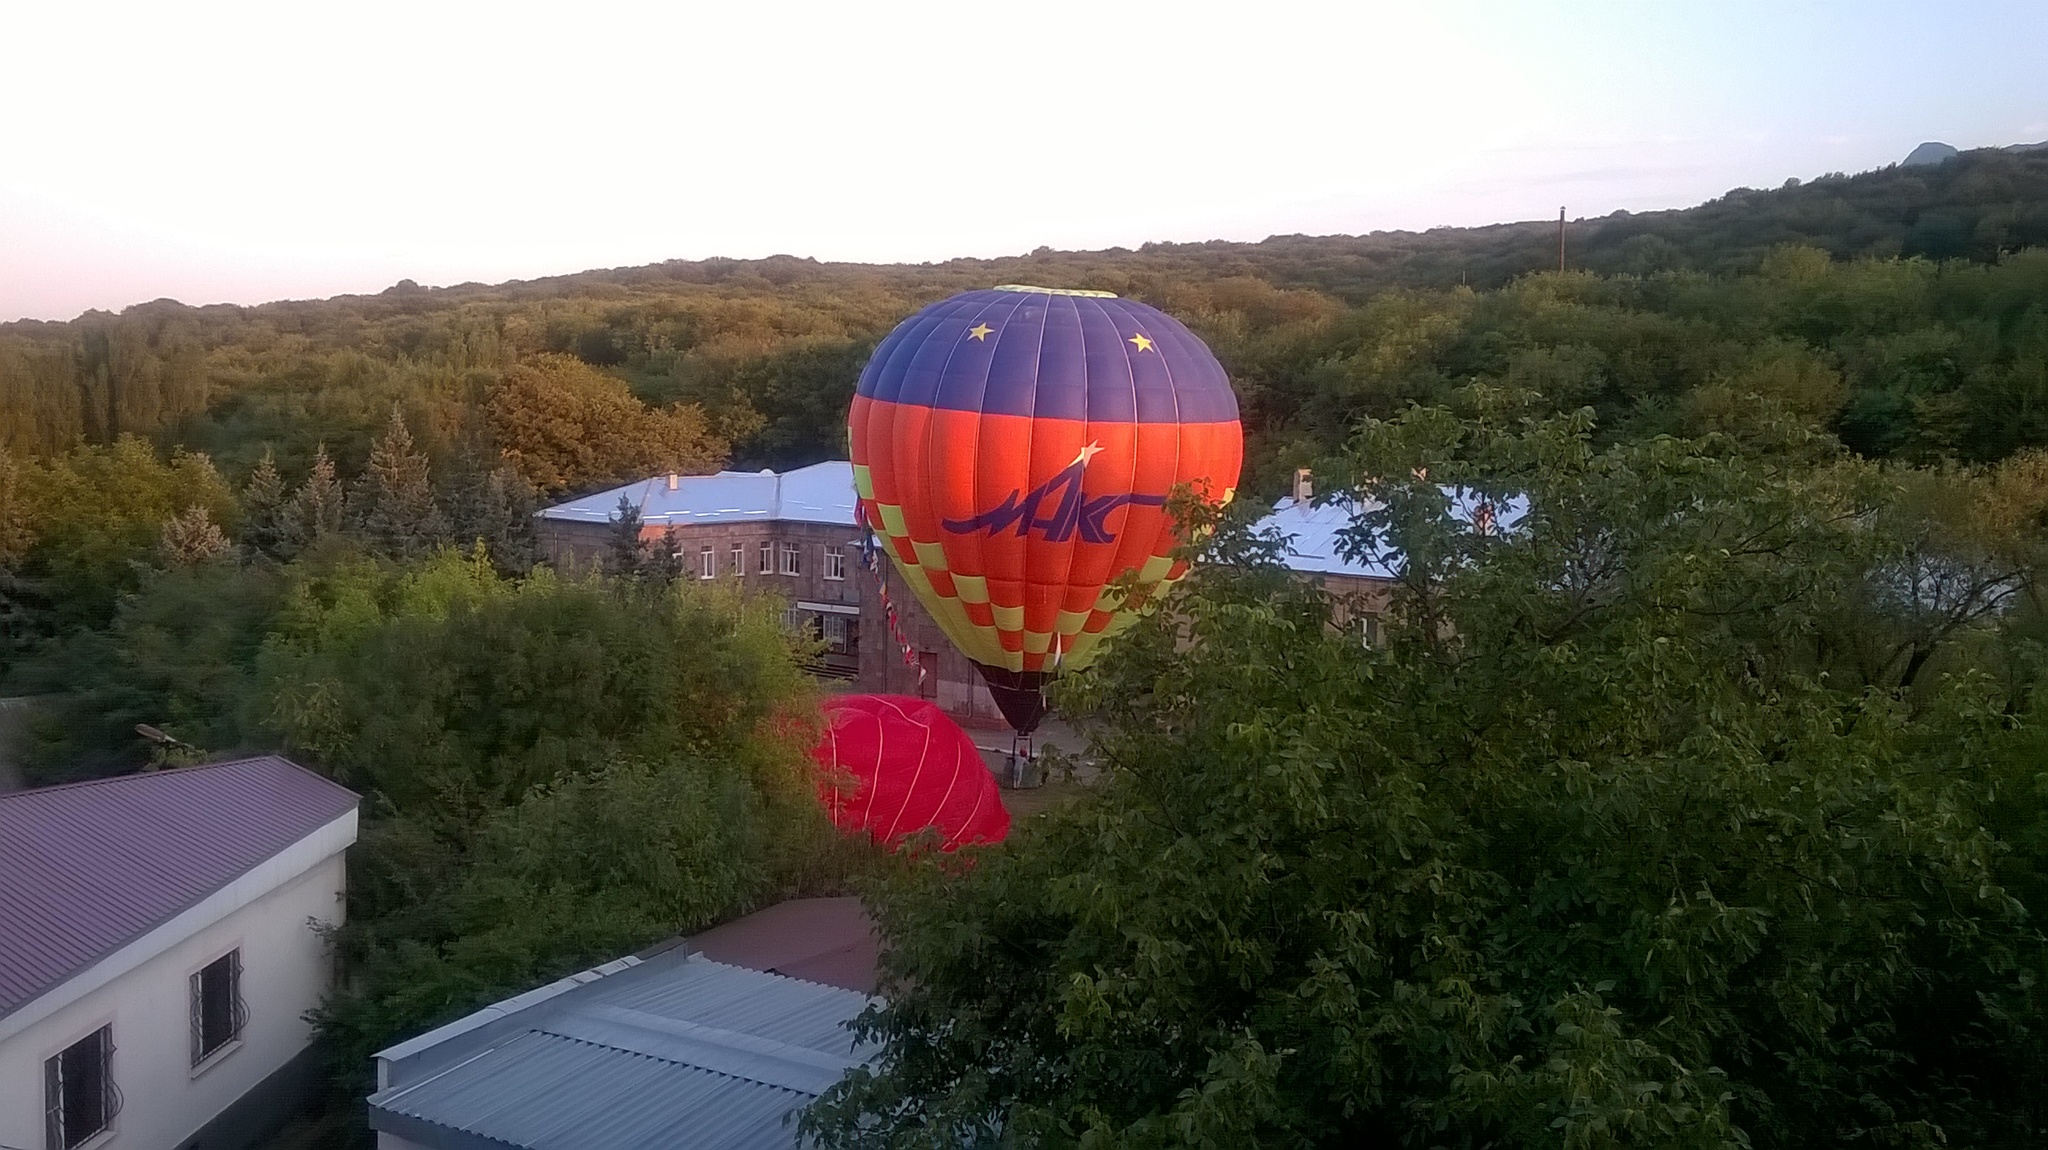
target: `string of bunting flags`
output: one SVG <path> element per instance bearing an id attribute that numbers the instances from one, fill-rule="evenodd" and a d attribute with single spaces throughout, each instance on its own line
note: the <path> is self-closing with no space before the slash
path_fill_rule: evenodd
<path id="1" fill-rule="evenodd" d="M 875 537 L 866 520 L 865 509 L 856 503 L 856 517 L 862 532 L 860 548 L 862 565 L 868 570 L 874 580 L 890 635 L 899 648 L 905 665 L 916 669 L 921 687 L 929 674 L 901 626 L 898 612 L 889 594 L 881 567 L 879 550 Z"/>

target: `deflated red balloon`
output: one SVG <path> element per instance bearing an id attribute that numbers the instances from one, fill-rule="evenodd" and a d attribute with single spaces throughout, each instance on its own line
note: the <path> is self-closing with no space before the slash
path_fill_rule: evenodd
<path id="1" fill-rule="evenodd" d="M 829 698 L 823 705 L 828 730 L 811 753 L 822 769 L 818 795 L 837 827 L 848 833 L 867 833 L 878 843 L 893 844 L 932 827 L 938 831 L 942 850 L 951 851 L 965 844 L 1001 842 L 1011 825 L 994 779 L 967 733 L 930 701 L 893 695 L 848 695 Z"/>

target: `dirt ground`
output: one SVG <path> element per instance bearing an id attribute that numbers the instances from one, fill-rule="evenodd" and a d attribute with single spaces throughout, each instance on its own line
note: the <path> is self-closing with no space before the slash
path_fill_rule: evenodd
<path id="1" fill-rule="evenodd" d="M 1041 754 L 1049 750 L 1064 759 L 1076 762 L 1078 767 L 1071 779 L 1056 776 L 1047 778 L 1038 786 L 1019 788 L 1010 787 L 1008 762 L 1012 740 L 1008 729 L 969 728 L 969 732 L 982 754 L 983 759 L 999 782 L 1004 803 L 1013 820 L 1022 820 L 1048 811 L 1086 793 L 1094 773 L 1086 762 L 1086 737 L 1057 717 L 1048 717 L 1034 734 L 1034 750 Z"/>
<path id="2" fill-rule="evenodd" d="M 1052 781 L 1040 787 L 1020 789 L 1004 788 L 1001 793 L 1005 808 L 1009 811 L 1014 824 L 1044 813 L 1084 795 L 1088 789 L 1086 784 L 1079 782 Z"/>

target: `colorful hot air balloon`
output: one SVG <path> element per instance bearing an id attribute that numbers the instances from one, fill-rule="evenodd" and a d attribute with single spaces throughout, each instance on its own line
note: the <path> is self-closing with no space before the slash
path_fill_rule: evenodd
<path id="1" fill-rule="evenodd" d="M 830 773 L 819 781 L 819 796 L 837 827 L 849 833 L 866 833 L 879 843 L 891 844 L 929 828 L 938 831 L 941 849 L 951 851 L 964 844 L 1001 842 L 1011 825 L 996 782 L 967 733 L 929 701 L 900 696 L 847 694 L 824 701 L 827 729 L 811 756 Z"/>
<path id="2" fill-rule="evenodd" d="M 850 449 L 862 512 L 912 589 L 952 640 L 977 665 L 1014 729 L 1028 735 L 1044 712 L 1042 687 L 1049 674 L 1083 667 L 1185 570 L 1171 555 L 1178 541 L 1164 503 L 1179 483 L 1218 503 L 1233 496 L 1243 453 L 1236 401 L 1222 367 L 1203 343 L 1176 320 L 1149 306 L 1106 293 L 1009 286 L 963 293 L 925 308 L 902 323 L 878 346 L 860 378 L 850 417 Z M 1128 591 L 1111 585 L 1128 573 L 1136 580 Z"/>

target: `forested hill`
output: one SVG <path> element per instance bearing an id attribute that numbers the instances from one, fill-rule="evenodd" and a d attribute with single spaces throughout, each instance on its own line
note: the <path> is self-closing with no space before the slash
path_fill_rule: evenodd
<path id="1" fill-rule="evenodd" d="M 1253 441 L 1254 484 L 1330 446 L 1359 415 L 1380 414 L 1476 378 L 1533 390 L 1559 406 L 1592 404 L 1613 436 L 1708 422 L 1752 391 L 1806 413 L 1864 453 L 1987 460 L 2047 440 L 2048 270 L 2027 248 L 2048 248 L 2048 155 L 1982 150 L 1943 163 L 1731 192 L 1697 208 L 1574 221 L 1567 230 L 1569 275 L 1540 274 L 1556 265 L 1556 223 L 1190 244 L 915 265 L 828 264 L 793 258 L 675 262 L 498 285 L 426 289 L 407 282 L 374 296 L 198 309 L 163 300 L 66 322 L 0 324 L 0 448 L 19 461 L 131 435 L 207 453 L 230 478 L 244 477 L 267 450 L 295 483 L 323 443 L 345 477 L 359 470 L 396 404 L 434 460 L 540 449 L 504 438 L 540 434 L 547 405 L 612 413 L 583 419 L 581 435 L 632 424 L 635 406 L 699 405 L 689 459 L 722 453 L 746 466 L 798 464 L 840 451 L 840 422 L 855 375 L 875 340 L 918 305 L 956 290 L 1010 281 L 1101 288 L 1149 300 L 1184 317 L 1213 344 L 1239 384 Z M 618 469 L 549 461 L 528 476 L 543 488 L 590 487 Z M 538 370 L 507 390 L 520 365 Z"/>

